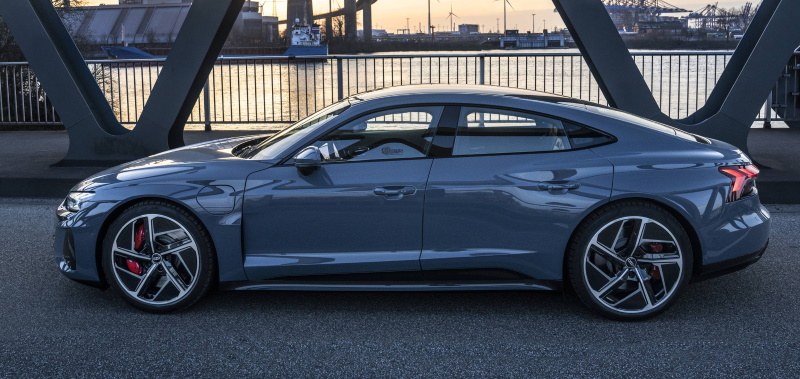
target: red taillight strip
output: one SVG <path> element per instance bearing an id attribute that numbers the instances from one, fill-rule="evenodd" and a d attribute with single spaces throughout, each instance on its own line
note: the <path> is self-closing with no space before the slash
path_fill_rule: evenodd
<path id="1" fill-rule="evenodd" d="M 754 165 L 749 165 L 745 167 L 744 168 L 752 174 L 750 177 L 751 178 L 757 178 L 760 173 L 760 170 Z"/>
<path id="2" fill-rule="evenodd" d="M 754 180 L 758 177 L 760 170 L 754 165 L 749 165 L 747 166 L 725 166 L 719 168 L 719 172 L 727 176 L 731 179 L 731 191 L 728 197 L 728 202 L 738 201 L 742 197 L 742 193 L 748 182 Z"/>

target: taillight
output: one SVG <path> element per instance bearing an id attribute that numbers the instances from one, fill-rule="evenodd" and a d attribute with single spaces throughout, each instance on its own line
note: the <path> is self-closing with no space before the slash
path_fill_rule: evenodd
<path id="1" fill-rule="evenodd" d="M 719 171 L 731 179 L 731 189 L 727 201 L 730 202 L 736 201 L 752 193 L 755 187 L 755 181 L 761 171 L 755 165 L 749 165 L 747 166 L 728 166 L 720 167 Z"/>

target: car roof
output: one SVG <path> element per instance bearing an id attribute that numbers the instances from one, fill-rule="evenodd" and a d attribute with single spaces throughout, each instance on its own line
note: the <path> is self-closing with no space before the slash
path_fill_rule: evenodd
<path id="1" fill-rule="evenodd" d="M 563 96 L 525 89 L 486 85 L 441 84 L 424 84 L 420 85 L 407 85 L 374 90 L 358 94 L 351 98 L 364 101 L 380 99 L 390 97 L 421 95 L 466 95 L 489 96 L 501 96 L 512 97 L 529 100 L 561 104 L 567 103 L 582 104 L 590 104 L 588 102 L 581 100 Z"/>

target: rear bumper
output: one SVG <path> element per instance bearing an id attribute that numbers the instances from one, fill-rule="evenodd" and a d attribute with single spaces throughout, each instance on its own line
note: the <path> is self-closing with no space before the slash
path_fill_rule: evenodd
<path id="1" fill-rule="evenodd" d="M 700 273 L 695 276 L 692 281 L 694 282 L 698 282 L 714 278 L 741 270 L 760 260 L 768 247 L 768 242 L 763 248 L 758 251 L 733 259 L 717 263 L 703 266 Z"/>
<path id="2" fill-rule="evenodd" d="M 726 204 L 718 214 L 713 215 L 713 224 L 699 231 L 703 249 L 702 264 L 695 273 L 695 280 L 703 280 L 739 270 L 759 260 L 766 250 L 770 236 L 771 223 L 769 211 L 761 204 L 757 195 L 732 203 Z"/>

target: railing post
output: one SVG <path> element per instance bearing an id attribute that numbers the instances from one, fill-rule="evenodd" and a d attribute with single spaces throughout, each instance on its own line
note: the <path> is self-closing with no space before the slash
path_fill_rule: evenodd
<path id="1" fill-rule="evenodd" d="M 480 80 L 479 84 L 481 85 L 485 84 L 485 57 L 486 56 L 482 55 L 479 57 L 480 75 Z"/>
<path id="2" fill-rule="evenodd" d="M 206 133 L 211 131 L 211 113 L 210 104 L 209 81 L 207 80 L 204 86 L 204 106 L 205 128 Z"/>
<path id="3" fill-rule="evenodd" d="M 764 128 L 767 129 L 771 129 L 772 113 L 773 94 L 774 93 L 770 92 L 766 102 L 765 103 L 764 107 L 765 117 Z"/>
<path id="4" fill-rule="evenodd" d="M 337 74 L 338 96 L 338 100 L 342 100 L 344 98 L 343 77 L 343 71 L 342 60 L 341 58 L 337 58 Z"/>

